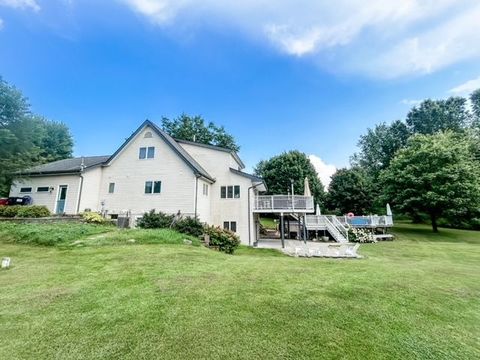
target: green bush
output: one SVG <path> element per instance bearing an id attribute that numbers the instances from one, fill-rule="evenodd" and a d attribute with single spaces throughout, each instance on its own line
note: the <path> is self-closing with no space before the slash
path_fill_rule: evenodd
<path id="1" fill-rule="evenodd" d="M 170 228 L 172 225 L 175 216 L 173 215 L 166 214 L 162 212 L 156 213 L 153 208 L 150 212 L 146 213 L 140 218 L 137 221 L 137 226 L 141 228 L 147 229 L 164 228 Z"/>
<path id="2" fill-rule="evenodd" d="M 204 224 L 196 217 L 186 217 L 179 220 L 175 221 L 172 227 L 175 230 L 181 233 L 190 235 L 195 236 L 199 236 L 203 234 L 204 230 Z"/>
<path id="3" fill-rule="evenodd" d="M 83 219 L 83 220 L 88 223 L 98 224 L 102 224 L 106 222 L 106 219 L 99 214 L 100 213 L 92 212 L 85 212 L 81 215 Z"/>
<path id="4" fill-rule="evenodd" d="M 240 244 L 240 240 L 238 236 L 234 233 L 228 230 L 222 229 L 220 227 L 212 226 L 206 226 L 204 230 L 205 234 L 210 235 L 210 246 L 218 247 L 219 250 L 224 252 L 228 254 L 233 254 Z"/>
<path id="5" fill-rule="evenodd" d="M 34 205 L 30 206 L 20 206 L 20 207 L 17 212 L 17 217 L 30 218 L 38 218 L 51 216 L 51 214 L 49 210 L 46 206 L 39 206 Z"/>
<path id="6" fill-rule="evenodd" d="M 0 206 L 0 217 L 16 217 L 19 210 L 22 206 L 18 205 L 13 205 L 11 206 Z"/>

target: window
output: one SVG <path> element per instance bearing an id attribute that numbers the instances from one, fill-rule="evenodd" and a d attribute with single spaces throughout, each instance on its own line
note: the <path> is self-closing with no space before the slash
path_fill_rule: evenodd
<path id="1" fill-rule="evenodd" d="M 221 198 L 230 198 L 228 199 L 235 198 L 240 198 L 240 186 L 238 185 L 234 185 L 236 186 L 222 186 L 221 189 Z"/>
<path id="2" fill-rule="evenodd" d="M 203 195 L 208 196 L 208 184 L 203 184 Z"/>
<path id="3" fill-rule="evenodd" d="M 155 151 L 155 147 L 148 147 L 147 150 L 147 158 L 154 158 Z"/>
<path id="4" fill-rule="evenodd" d="M 161 191 L 161 181 L 154 181 L 153 192 L 154 193 L 160 193 Z"/>
<path id="5" fill-rule="evenodd" d="M 20 188 L 20 193 L 31 193 L 32 191 L 32 187 L 24 187 Z"/>
<path id="6" fill-rule="evenodd" d="M 109 187 L 108 192 L 111 193 L 109 194 L 114 193 L 115 187 L 115 183 L 109 183 Z"/>
<path id="7" fill-rule="evenodd" d="M 157 194 L 161 193 L 161 181 L 146 181 L 145 184 L 145 194 L 153 194 L 151 193 Z"/>
<path id="8" fill-rule="evenodd" d="M 37 192 L 48 192 L 50 191 L 50 187 L 46 186 L 47 187 L 37 187 Z"/>
<path id="9" fill-rule="evenodd" d="M 223 224 L 223 228 L 230 231 L 235 232 L 237 231 L 237 225 L 236 221 L 225 221 Z"/>
<path id="10" fill-rule="evenodd" d="M 141 147 L 139 150 L 139 159 L 144 159 L 148 158 L 149 159 L 154 158 L 155 151 L 155 147 Z"/>

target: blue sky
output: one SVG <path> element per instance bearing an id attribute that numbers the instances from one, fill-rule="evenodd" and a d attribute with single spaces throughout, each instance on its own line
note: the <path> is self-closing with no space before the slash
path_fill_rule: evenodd
<path id="1" fill-rule="evenodd" d="M 404 118 L 410 107 L 425 98 L 444 98 L 451 95 L 465 95 L 480 85 L 480 3 L 472 0 L 410 0 L 396 1 L 372 0 L 368 2 L 357 0 L 320 1 L 252 0 L 236 1 L 222 0 L 113 0 L 109 1 L 75 0 L 0 0 L 0 76 L 20 88 L 29 99 L 34 111 L 51 119 L 65 122 L 71 128 L 75 141 L 75 155 L 100 155 L 112 153 L 145 118 L 160 122 L 161 116 L 174 117 L 182 113 L 203 115 L 206 119 L 222 125 L 237 138 L 242 148 L 241 155 L 250 169 L 260 160 L 290 149 L 298 149 L 310 155 L 324 181 L 335 168 L 348 165 L 349 158 L 356 149 L 358 137 L 375 124 Z"/>

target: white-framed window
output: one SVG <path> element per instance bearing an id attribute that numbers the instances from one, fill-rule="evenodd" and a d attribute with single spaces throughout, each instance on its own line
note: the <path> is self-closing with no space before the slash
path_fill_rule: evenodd
<path id="1" fill-rule="evenodd" d="M 112 194 L 113 192 L 114 194 L 115 188 L 115 184 L 116 183 L 112 182 L 110 183 L 109 184 L 108 193 Z"/>
<path id="2" fill-rule="evenodd" d="M 160 194 L 161 192 L 161 181 L 146 181 L 145 184 L 145 189 L 144 187 L 145 194 Z"/>
<path id="3" fill-rule="evenodd" d="M 32 187 L 21 187 L 20 189 L 20 193 L 31 193 L 32 191 Z"/>
<path id="4" fill-rule="evenodd" d="M 209 187 L 208 184 L 203 184 L 203 195 L 208 196 Z"/>
<path id="5" fill-rule="evenodd" d="M 37 187 L 37 190 L 35 191 L 40 192 L 48 192 L 50 191 L 50 187 L 48 186 L 43 186 L 41 187 Z"/>
<path id="6" fill-rule="evenodd" d="M 140 147 L 139 150 L 139 159 L 153 159 L 155 155 L 155 147 Z"/>
<path id="7" fill-rule="evenodd" d="M 224 229 L 229 230 L 233 232 L 236 232 L 237 230 L 237 222 L 235 221 L 224 221 L 223 226 Z"/>
<path id="8" fill-rule="evenodd" d="M 238 185 L 234 185 L 232 186 L 221 186 L 220 197 L 223 199 L 229 199 L 236 198 L 240 198 L 240 186 Z"/>

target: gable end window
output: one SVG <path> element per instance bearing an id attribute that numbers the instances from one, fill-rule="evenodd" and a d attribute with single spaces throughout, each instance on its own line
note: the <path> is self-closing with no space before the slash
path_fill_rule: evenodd
<path id="1" fill-rule="evenodd" d="M 44 187 L 37 187 L 37 192 L 48 192 L 50 191 L 50 187 L 46 186 Z"/>
<path id="2" fill-rule="evenodd" d="M 161 192 L 161 181 L 146 181 L 145 184 L 145 194 L 160 194 Z"/>
<path id="3" fill-rule="evenodd" d="M 21 187 L 20 189 L 20 193 L 31 193 L 32 191 L 32 187 Z"/>
<path id="4" fill-rule="evenodd" d="M 139 150 L 139 159 L 153 159 L 155 155 L 155 147 L 140 147 Z"/>
<path id="5" fill-rule="evenodd" d="M 114 193 L 115 187 L 115 183 L 111 182 L 113 183 L 109 183 L 109 187 L 108 191 L 110 194 Z"/>
<path id="6" fill-rule="evenodd" d="M 209 189 L 208 184 L 203 184 L 203 195 L 208 196 L 208 191 Z"/>
<path id="7" fill-rule="evenodd" d="M 224 199 L 229 198 L 227 199 L 238 198 L 236 199 L 240 198 L 240 186 L 238 185 L 234 185 L 236 186 L 222 186 L 221 189 L 221 198 Z"/>

